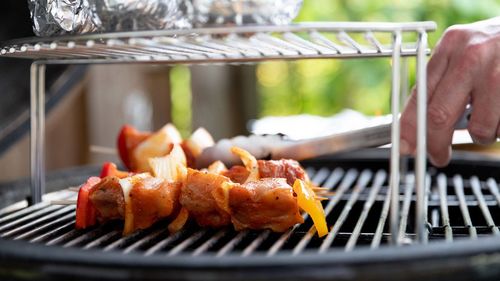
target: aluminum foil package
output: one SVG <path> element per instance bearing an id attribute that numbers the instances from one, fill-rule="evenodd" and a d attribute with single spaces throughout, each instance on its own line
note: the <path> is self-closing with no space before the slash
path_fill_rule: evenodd
<path id="1" fill-rule="evenodd" d="M 29 6 L 35 34 L 39 36 L 48 36 L 62 34 L 84 33 L 97 31 L 101 25 L 98 18 L 96 17 L 91 8 L 91 5 L 88 0 L 28 0 L 28 4 Z"/>
<path id="2" fill-rule="evenodd" d="M 147 30 L 155 30 L 198 27 L 255 24 L 288 24 L 295 18 L 299 11 L 303 0 L 28 0 L 35 33 L 40 36 L 50 36 L 66 34 L 80 34 L 94 32 L 113 32 Z"/>
<path id="3" fill-rule="evenodd" d="M 194 8 L 194 24 L 197 26 L 235 25 L 245 25 L 250 24 L 254 25 L 271 24 L 278 25 L 289 24 L 298 14 L 304 0 L 192 0 Z"/>
<path id="4" fill-rule="evenodd" d="M 190 28 L 193 11 L 191 1 L 181 0 L 28 0 L 35 33 L 40 36 L 49 36 L 67 34 L 80 34 L 92 32 L 112 32 L 177 28 Z"/>
<path id="5" fill-rule="evenodd" d="M 96 2 L 92 9 L 102 23 L 102 29 L 106 32 L 121 31 L 144 30 L 156 30 L 176 28 L 191 28 L 191 23 L 190 14 L 192 14 L 191 2 L 183 0 L 92 0 Z"/>

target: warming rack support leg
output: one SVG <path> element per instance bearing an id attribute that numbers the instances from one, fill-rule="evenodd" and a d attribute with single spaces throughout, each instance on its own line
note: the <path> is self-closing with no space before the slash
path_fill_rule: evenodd
<path id="1" fill-rule="evenodd" d="M 415 165 L 416 175 L 416 211 L 415 226 L 418 242 L 427 244 L 428 238 L 426 226 L 427 216 L 426 204 L 425 200 L 427 200 L 426 193 L 426 145 L 427 105 L 427 84 L 426 75 L 427 63 L 426 58 L 427 40 L 427 33 L 424 31 L 420 31 L 419 36 L 417 56 L 417 134 L 416 161 Z"/>
<path id="2" fill-rule="evenodd" d="M 31 204 L 35 204 L 42 201 L 42 196 L 45 192 L 45 110 L 45 77 L 46 65 L 35 62 L 31 65 L 30 106 L 30 163 L 31 185 Z"/>
<path id="3" fill-rule="evenodd" d="M 391 241 L 392 245 L 399 245 L 398 237 L 399 229 L 399 219 L 400 215 L 399 210 L 399 197 L 400 185 L 399 170 L 400 158 L 399 148 L 400 140 L 400 131 L 399 114 L 400 110 L 401 80 L 400 75 L 401 68 L 400 64 L 401 58 L 401 54 L 402 36 L 400 31 L 396 31 L 393 36 L 392 74 L 392 89 L 391 98 L 392 120 L 391 136 L 392 144 L 391 150 L 390 169 L 391 204 L 390 213 L 390 219 Z"/>

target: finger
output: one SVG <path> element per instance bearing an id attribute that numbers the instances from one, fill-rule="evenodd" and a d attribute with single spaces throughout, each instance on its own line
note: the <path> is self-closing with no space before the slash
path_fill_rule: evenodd
<path id="1" fill-rule="evenodd" d="M 496 112 L 487 110 L 477 110 L 474 108 L 484 108 L 483 102 L 473 102 L 473 109 L 468 127 L 467 128 L 472 139 L 476 144 L 486 145 L 494 143 L 498 137 L 500 129 L 494 129 L 496 128 L 500 118 Z"/>
<path id="2" fill-rule="evenodd" d="M 447 165 L 451 157 L 451 146 L 454 129 L 455 124 L 463 113 L 469 101 L 472 88 L 472 80 L 468 74 L 468 68 L 462 60 L 458 59 L 450 62 L 450 69 L 438 84 L 434 93 L 430 99 L 428 107 L 428 127 L 427 131 L 428 145 L 427 149 L 432 163 L 439 167 Z"/>
<path id="3" fill-rule="evenodd" d="M 401 140 L 400 149 L 402 154 L 413 154 L 416 146 L 416 107 L 417 103 L 416 100 L 417 96 L 416 89 L 414 86 L 411 96 L 408 100 L 400 120 L 401 124 Z M 428 99 L 434 94 L 435 89 L 448 67 L 450 55 L 452 51 L 441 44 L 436 47 L 435 51 L 428 64 L 427 69 L 427 91 Z"/>
<path id="4" fill-rule="evenodd" d="M 472 98 L 473 109 L 468 127 L 468 130 L 475 143 L 486 145 L 492 143 L 496 140 L 498 132 L 498 128 L 500 121 L 500 111 L 496 109 L 500 108 L 500 90 L 497 85 L 500 78 L 500 70 L 494 70 L 498 67 L 489 65 L 482 73 L 481 78 L 476 85 Z"/>

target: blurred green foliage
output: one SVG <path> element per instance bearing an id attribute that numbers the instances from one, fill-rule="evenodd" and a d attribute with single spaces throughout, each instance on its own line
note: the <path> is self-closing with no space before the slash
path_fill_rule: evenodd
<path id="1" fill-rule="evenodd" d="M 326 60 L 301 60 L 293 62 L 266 62 L 257 66 L 257 72 L 260 106 L 260 116 L 277 115 L 286 115 L 306 113 L 326 116 L 334 114 L 345 108 L 351 108 L 370 115 L 384 114 L 389 112 L 390 84 L 390 71 L 391 67 L 389 59 L 363 59 L 341 60 L 330 59 Z M 303 8 L 295 21 L 388 21 L 392 22 L 415 21 L 436 21 L 439 29 L 429 35 L 430 46 L 434 46 L 446 28 L 455 24 L 468 23 L 500 15 L 500 0 L 375 0 L 371 1 L 361 0 L 304 0 Z M 415 62 L 412 58 L 408 60 L 410 71 L 410 80 L 413 85 Z M 416 40 L 413 38 L 405 38 L 405 40 Z"/>
<path id="2" fill-rule="evenodd" d="M 172 68 L 170 72 L 170 82 L 171 90 L 170 88 L 171 100 L 172 122 L 176 125 L 183 137 L 188 137 L 191 133 L 191 120 L 192 116 L 191 107 L 191 101 L 192 97 L 191 92 L 191 75 L 188 66 L 183 65 L 179 65 Z"/>

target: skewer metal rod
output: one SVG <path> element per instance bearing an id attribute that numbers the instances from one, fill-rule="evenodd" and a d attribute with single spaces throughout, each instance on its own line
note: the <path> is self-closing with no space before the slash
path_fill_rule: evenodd
<path id="1" fill-rule="evenodd" d="M 398 237 L 399 225 L 399 184 L 400 180 L 399 175 L 400 170 L 399 167 L 400 156 L 399 152 L 400 136 L 400 126 L 399 121 L 401 80 L 400 77 L 400 65 L 401 53 L 402 37 L 400 31 L 396 31 L 393 35 L 392 75 L 392 92 L 391 97 L 392 119 L 391 137 L 392 143 L 391 151 L 390 170 L 391 203 L 390 215 L 391 243 L 394 245 L 399 245 Z"/>
<path id="2" fill-rule="evenodd" d="M 427 33 L 423 30 L 419 32 L 419 38 L 417 54 L 417 133 L 416 162 L 416 210 L 415 227 L 418 241 L 423 244 L 427 243 L 428 239 L 426 227 L 426 209 L 425 211 L 426 189 L 426 145 L 427 105 L 427 85 L 426 74 L 427 64 L 425 51 L 427 47 Z"/>
<path id="3" fill-rule="evenodd" d="M 42 199 L 42 196 L 45 192 L 45 120 L 45 72 L 46 68 L 45 65 L 34 62 L 31 66 L 31 83 L 30 106 L 30 120 L 31 124 L 30 133 L 30 162 L 31 184 L 31 204 L 41 203 Z"/>

